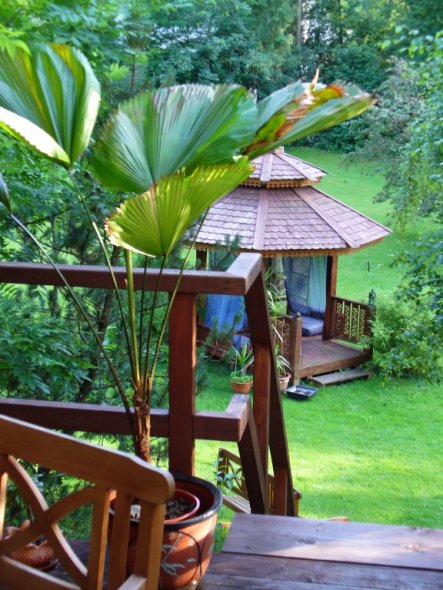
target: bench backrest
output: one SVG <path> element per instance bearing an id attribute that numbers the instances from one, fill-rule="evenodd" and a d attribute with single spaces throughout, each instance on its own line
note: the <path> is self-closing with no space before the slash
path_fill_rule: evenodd
<path id="1" fill-rule="evenodd" d="M 33 515 L 30 525 L 7 539 L 0 540 L 0 585 L 12 588 L 97 590 L 103 587 L 104 569 L 110 504 L 113 500 L 114 515 L 109 552 L 108 590 L 114 590 L 118 588 L 146 590 L 157 590 L 160 565 L 165 503 L 174 493 L 174 481 L 170 474 L 127 454 L 104 448 L 10 418 L 0 416 L 0 539 L 3 538 L 8 478 L 13 480 Z M 28 473 L 18 459 L 89 482 L 87 486 L 61 499 L 50 507 Z M 92 504 L 92 519 L 87 567 L 81 562 L 68 543 L 57 524 L 58 520 L 85 504 Z M 73 582 L 67 582 L 11 559 L 10 554 L 36 540 L 43 535 Z M 128 546 L 131 502 L 136 497 L 141 507 L 136 555 L 133 575 L 126 581 L 126 558 Z"/>

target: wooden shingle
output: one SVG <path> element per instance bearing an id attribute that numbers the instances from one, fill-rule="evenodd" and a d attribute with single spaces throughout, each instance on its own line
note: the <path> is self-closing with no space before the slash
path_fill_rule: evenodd
<path id="1" fill-rule="evenodd" d="M 314 187 L 326 173 L 302 160 L 288 155 L 281 149 L 254 160 L 255 169 L 246 182 L 212 206 L 198 235 L 196 246 L 199 250 L 212 249 L 218 244 L 224 244 L 227 236 L 230 240 L 239 238 L 239 251 L 257 251 L 268 257 L 279 256 L 341 254 L 358 250 L 381 240 L 390 233 L 389 229 Z"/>

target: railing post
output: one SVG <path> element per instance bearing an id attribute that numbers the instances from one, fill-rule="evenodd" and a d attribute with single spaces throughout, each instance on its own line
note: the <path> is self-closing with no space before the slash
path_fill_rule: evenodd
<path id="1" fill-rule="evenodd" d="M 301 366 L 302 358 L 302 318 L 301 313 L 297 312 L 291 323 L 291 354 L 290 363 L 293 370 L 293 382 L 298 384 L 299 378 L 299 371 Z"/>
<path id="2" fill-rule="evenodd" d="M 328 339 L 332 338 L 334 334 L 334 327 L 335 319 L 334 308 L 335 310 L 334 299 L 336 293 L 338 262 L 338 255 L 333 256 L 328 256 L 327 263 L 326 286 L 326 304 L 323 331 L 323 338 Z"/>
<path id="3" fill-rule="evenodd" d="M 263 371 L 262 376 L 266 375 L 267 362 L 263 360 L 267 357 L 269 361 L 269 381 L 267 375 L 266 382 L 268 386 L 268 397 L 261 399 L 262 393 L 260 389 L 254 390 L 254 416 L 258 405 L 257 417 L 259 420 L 264 419 L 263 411 L 268 408 L 267 420 L 256 426 L 261 453 L 263 439 L 267 438 L 275 474 L 278 472 L 276 486 L 286 485 L 286 492 L 278 490 L 279 509 L 283 508 L 282 504 L 286 501 L 283 514 L 294 515 L 295 507 L 292 491 L 292 480 L 284 420 L 275 360 L 273 356 L 273 342 L 269 314 L 267 310 L 266 290 L 263 275 L 259 275 L 249 289 L 245 297 L 246 309 L 252 341 L 254 345 L 254 354 L 259 356 L 254 358 L 254 362 L 259 361 L 263 366 L 259 370 Z M 265 488 L 267 494 L 268 486 L 267 471 L 265 471 Z M 259 383 L 255 373 L 254 387 Z M 286 473 L 286 477 L 282 477 L 281 469 Z"/>
<path id="4" fill-rule="evenodd" d="M 269 425 L 270 403 L 270 385 L 271 371 L 270 373 L 271 361 L 270 356 L 271 352 L 269 346 L 262 344 L 256 344 L 254 347 L 254 402 L 253 411 L 257 430 L 259 447 L 264 474 L 268 474 Z M 268 487 L 266 484 L 265 489 L 266 501 L 267 499 Z"/>
<path id="5" fill-rule="evenodd" d="M 196 315 L 195 294 L 177 294 L 170 313 L 169 324 L 169 470 L 193 476 L 195 468 L 195 446 L 193 430 L 193 417 L 195 410 L 195 381 L 196 359 Z"/>

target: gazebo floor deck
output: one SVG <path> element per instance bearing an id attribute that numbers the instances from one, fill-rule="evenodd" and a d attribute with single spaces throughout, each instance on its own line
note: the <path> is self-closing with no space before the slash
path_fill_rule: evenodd
<path id="1" fill-rule="evenodd" d="M 371 355 L 369 349 L 360 349 L 336 340 L 325 340 L 320 336 L 302 337 L 302 348 L 301 363 L 297 372 L 298 378 L 309 377 L 347 368 L 355 367 L 363 363 L 369 359 Z"/>

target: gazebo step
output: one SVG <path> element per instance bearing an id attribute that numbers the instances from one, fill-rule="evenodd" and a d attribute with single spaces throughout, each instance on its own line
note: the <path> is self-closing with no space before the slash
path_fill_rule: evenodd
<path id="1" fill-rule="evenodd" d="M 369 377 L 370 375 L 369 371 L 359 367 L 358 368 L 320 375 L 313 377 L 309 379 L 318 385 L 323 386 L 344 383 L 350 381 Z"/>

